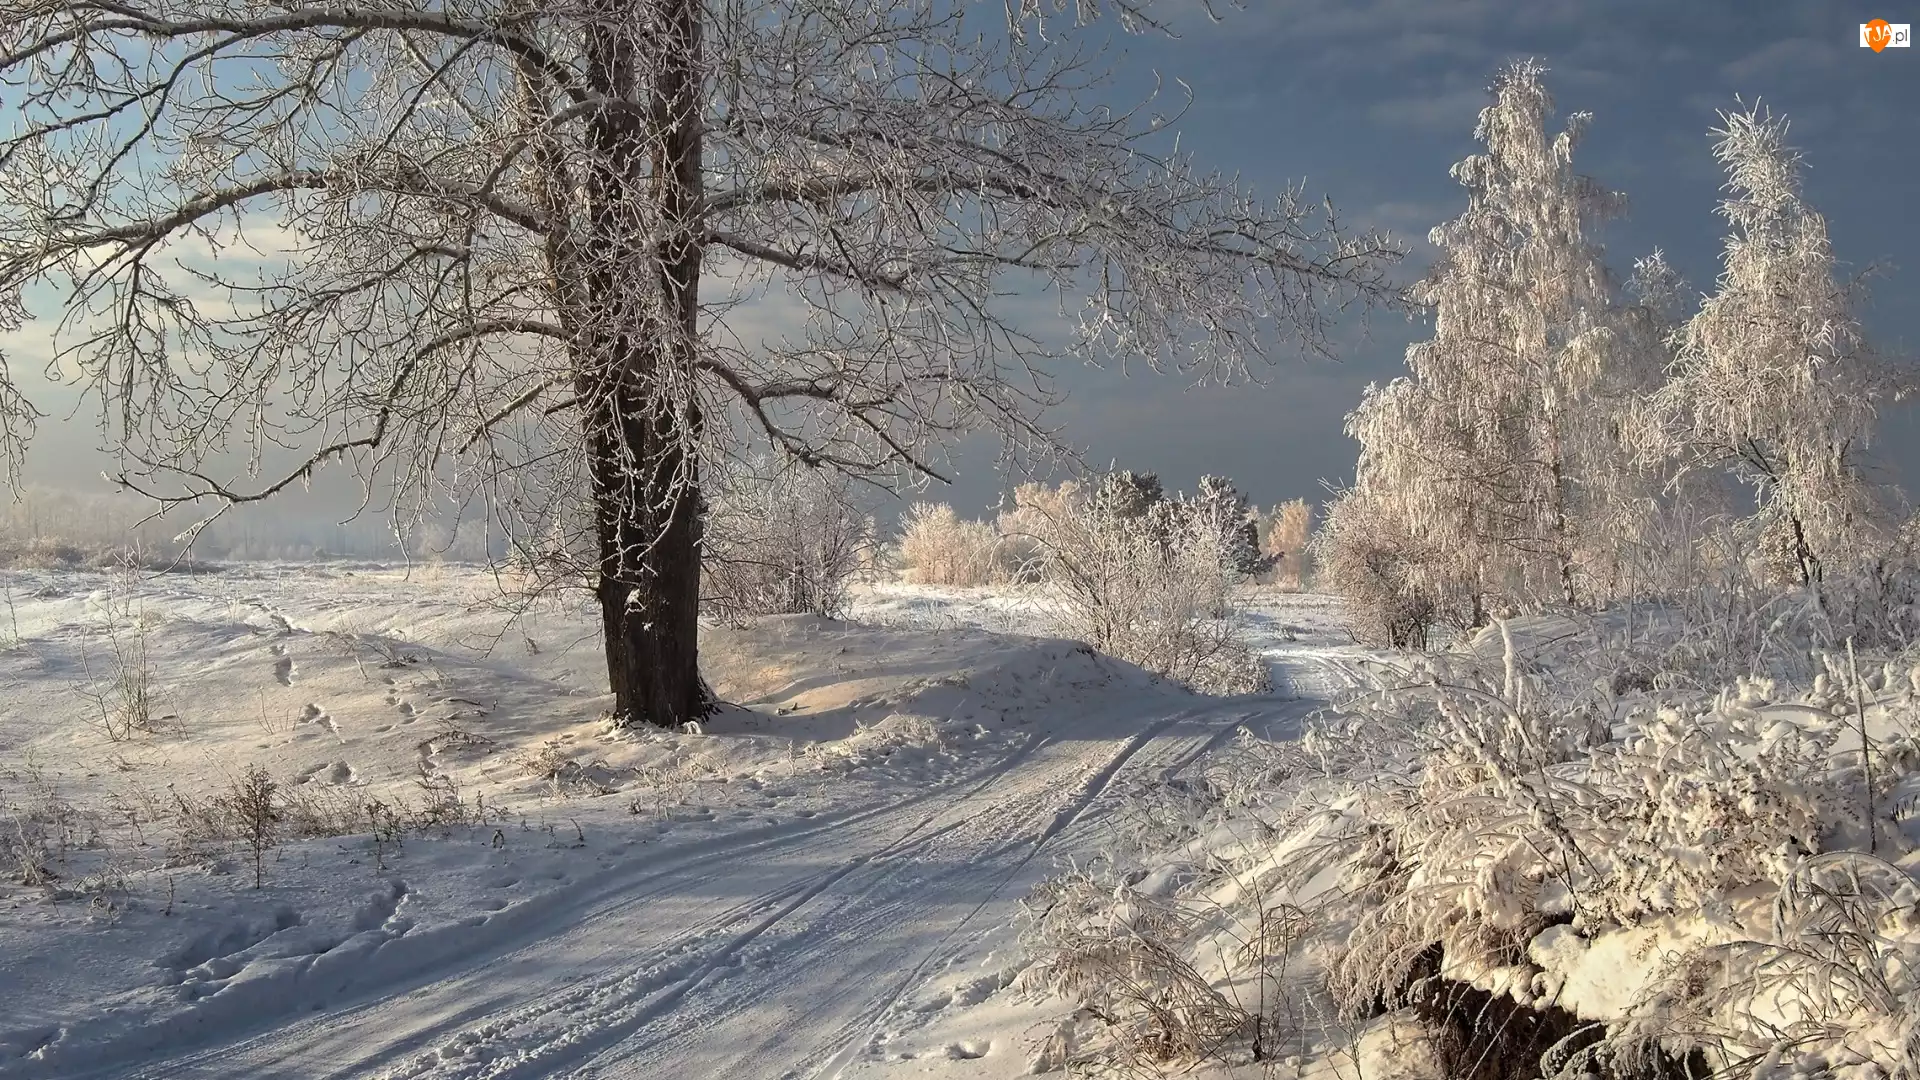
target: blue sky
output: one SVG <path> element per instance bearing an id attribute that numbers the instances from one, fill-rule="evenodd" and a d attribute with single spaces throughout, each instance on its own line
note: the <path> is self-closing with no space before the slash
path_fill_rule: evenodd
<path id="1" fill-rule="evenodd" d="M 1886 353 L 1914 357 L 1920 345 L 1920 50 L 1862 50 L 1857 25 L 1872 18 L 1920 23 L 1920 0 L 1908 11 L 1774 0 L 1764 3 L 1615 0 L 1605 3 L 1400 0 L 1348 3 L 1250 0 L 1215 24 L 1190 15 L 1179 20 L 1178 39 L 1116 38 L 1120 97 L 1139 94 L 1156 71 L 1191 85 L 1195 100 L 1182 125 L 1184 144 L 1201 159 L 1268 191 L 1304 177 L 1310 190 L 1330 195 L 1345 216 L 1392 228 L 1416 245 L 1403 276 L 1417 275 L 1425 233 L 1465 204 L 1447 169 L 1476 148 L 1470 135 L 1493 73 L 1508 59 L 1538 57 L 1561 111 L 1591 110 L 1595 121 L 1575 160 L 1582 171 L 1629 195 L 1629 215 L 1601 234 L 1617 270 L 1659 245 L 1698 291 L 1713 284 L 1723 229 L 1713 212 L 1721 180 L 1706 136 L 1720 110 L 1757 98 L 1792 120 L 1792 137 L 1808 158 L 1808 197 L 1829 219 L 1836 250 L 1851 272 L 1877 267 L 1865 320 L 1874 343 Z M 1321 494 L 1320 481 L 1349 477 L 1356 447 L 1341 434 L 1341 420 L 1367 382 L 1394 376 L 1407 343 L 1425 335 L 1423 326 L 1389 316 L 1374 319 L 1364 339 L 1351 327 L 1340 363 L 1281 361 L 1258 388 L 1187 388 L 1176 380 L 1095 372 L 1068 373 L 1073 398 L 1060 415 L 1065 435 L 1098 462 L 1159 471 L 1169 483 L 1185 487 L 1206 471 L 1229 474 L 1260 502 Z M 1882 451 L 1892 460 L 1920 460 L 1920 425 L 1905 411 L 1885 417 Z M 981 459 L 967 459 L 951 498 L 967 508 L 989 503 L 998 484 Z"/>
<path id="2" fill-rule="evenodd" d="M 1190 85 L 1194 100 L 1180 127 L 1183 145 L 1199 159 L 1269 193 L 1297 180 L 1331 197 L 1347 219 L 1389 228 L 1414 245 L 1403 279 L 1418 275 L 1426 232 L 1465 204 L 1447 169 L 1475 148 L 1470 136 L 1492 75 L 1510 58 L 1538 57 L 1561 109 L 1597 114 L 1576 161 L 1583 171 L 1630 196 L 1630 214 L 1602 234 L 1617 270 L 1659 245 L 1697 290 L 1712 287 L 1723 229 L 1713 212 L 1720 182 L 1707 135 L 1717 111 L 1757 97 L 1792 120 L 1794 140 L 1807 156 L 1809 200 L 1828 216 L 1837 252 L 1853 271 L 1878 268 L 1865 318 L 1872 341 L 1885 353 L 1913 358 L 1920 346 L 1920 49 L 1870 51 L 1857 46 L 1860 21 L 1920 22 L 1920 0 L 1906 11 L 1811 2 L 1490 0 L 1250 0 L 1215 23 L 1198 15 L 1198 0 L 1163 0 L 1178 37 L 1112 33 L 1115 104 L 1135 104 L 1158 77 Z M 1071 399 L 1053 418 L 1091 461 L 1159 472 L 1171 486 L 1186 487 L 1205 472 L 1229 475 L 1260 503 L 1322 495 L 1322 481 L 1340 482 L 1351 473 L 1355 449 L 1340 429 L 1365 384 L 1397 374 L 1406 344 L 1426 333 L 1421 324 L 1390 315 L 1342 327 L 1341 362 L 1281 360 L 1258 387 L 1188 387 L 1176 378 L 1062 370 Z M 29 478 L 102 488 L 90 424 L 61 425 L 58 413 L 43 426 Z M 959 455 L 956 486 L 929 494 L 974 513 L 989 507 L 1005 484 L 976 445 Z M 1920 422 L 1903 410 L 1885 417 L 1881 450 L 1890 462 L 1920 461 Z M 274 512 L 327 514 L 336 507 L 311 503 Z"/>

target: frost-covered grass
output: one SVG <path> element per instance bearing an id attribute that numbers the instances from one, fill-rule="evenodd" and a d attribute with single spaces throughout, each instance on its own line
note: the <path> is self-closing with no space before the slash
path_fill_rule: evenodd
<path id="1" fill-rule="evenodd" d="M 1294 741 L 1247 740 L 1196 784 L 1147 793 L 1109 860 L 1073 869 L 1034 896 L 1027 934 L 1034 980 L 1079 1008 L 1054 1036 L 1060 1066 L 1119 1075 L 1168 1075 L 1198 1068 L 1249 1075 L 1591 1076 L 1683 1075 L 1689 1066 L 1725 1076 L 1905 1077 L 1920 1074 L 1920 854 L 1920 698 L 1918 658 L 1816 653 L 1804 679 L 1748 677 L 1711 691 L 1620 675 L 1619 618 L 1588 624 L 1536 618 L 1488 631 L 1454 651 L 1374 667 L 1376 686 L 1351 694 Z"/>

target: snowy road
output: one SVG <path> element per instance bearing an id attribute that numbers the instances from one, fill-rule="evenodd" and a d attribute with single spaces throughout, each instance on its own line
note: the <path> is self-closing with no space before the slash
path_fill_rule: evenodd
<path id="1" fill-rule="evenodd" d="M 939 1071 L 960 1079 L 1024 1075 L 1028 1050 L 1017 1033 L 1045 1011 L 977 1029 L 993 1010 L 1016 1008 L 1018 904 L 1039 880 L 1112 844 L 1133 790 L 1196 766 L 1243 728 L 1280 738 L 1352 676 L 1359 657 L 1321 628 L 1297 641 L 1294 604 L 1272 620 L 1275 693 L 1243 699 L 1198 698 L 1067 642 L 967 629 L 968 598 L 943 600 L 959 627 L 921 628 L 792 617 L 702 639 L 716 687 L 743 706 L 705 735 L 615 731 L 598 722 L 594 656 L 565 647 L 576 617 L 565 609 L 519 621 L 526 654 L 475 651 L 491 625 L 483 583 L 265 569 L 189 582 L 159 581 L 119 599 L 92 579 L 52 575 L 18 581 L 25 645 L 0 656 L 14 698 L 0 710 L 0 743 L 18 773 L 0 772 L 29 821 L 110 822 L 102 808 L 169 806 L 173 790 L 218 793 L 241 764 L 263 761 L 290 794 L 316 801 L 418 798 L 417 783 L 444 779 L 494 812 L 488 824 L 424 831 L 382 851 L 360 827 L 289 841 L 271 854 L 261 890 L 228 854 L 177 857 L 133 830 L 52 864 L 74 887 L 54 902 L 28 889 L 0 895 L 0 1080 L 59 1078 L 873 1077 Z M 71 672 L 104 603 L 141 604 L 152 624 L 152 655 L 183 718 L 139 746 L 113 745 L 71 713 Z M 565 794 L 530 776 L 523 761 L 553 753 L 598 787 Z M 133 867 L 105 905 L 87 899 L 84 875 L 116 858 Z M 146 810 L 150 832 L 173 827 Z"/>
<path id="2" fill-rule="evenodd" d="M 1127 783 L 1179 772 L 1253 719 L 1270 728 L 1304 714 L 1312 700 L 1204 703 L 1164 717 L 1080 718 L 957 781 L 818 816 L 799 826 L 745 832 L 634 863 L 567 892 L 518 925 L 513 937 L 380 987 L 372 1000 L 313 1004 L 313 1012 L 235 1041 L 219 1041 L 167 1059 L 126 1062 L 88 1075 L 154 1077 L 833 1077 L 923 1008 L 918 991 L 960 951 L 1008 938 L 1018 899 L 1059 857 L 1093 849 L 1100 841 L 1097 821 Z"/>

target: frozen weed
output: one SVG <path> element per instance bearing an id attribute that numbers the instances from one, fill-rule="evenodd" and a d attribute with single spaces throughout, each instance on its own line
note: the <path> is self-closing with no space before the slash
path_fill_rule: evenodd
<path id="1" fill-rule="evenodd" d="M 1204 768 L 1133 793 L 1112 861 L 1072 871 L 1036 892 L 1026 941 L 1037 980 L 1087 1011 L 1098 1038 L 1076 1027 L 1055 1049 L 1071 1045 L 1071 1068 L 1119 1075 L 1162 1075 L 1178 1060 L 1249 1061 L 1283 1030 L 1358 1031 L 1385 1011 L 1427 1027 L 1427 1050 L 1449 1076 L 1920 1077 L 1920 889 L 1902 863 L 1911 844 L 1898 825 L 1911 801 L 1920 750 L 1912 737 L 1920 670 L 1908 659 L 1812 652 L 1799 686 L 1744 675 L 1712 692 L 1660 687 L 1658 680 L 1623 690 L 1603 669 L 1616 657 L 1593 649 L 1593 638 L 1555 639 L 1551 664 L 1522 653 L 1504 627 L 1497 654 L 1449 653 L 1382 670 L 1383 686 L 1314 718 L 1302 739 L 1274 745 L 1248 738 Z M 1288 992 L 1293 1029 L 1234 972 L 1266 970 L 1312 955 L 1312 993 Z M 1626 950 L 1603 973 L 1578 967 L 1589 948 Z M 1582 990 L 1596 977 L 1627 990 Z M 1292 948 L 1265 943 L 1275 930 Z"/>
<path id="2" fill-rule="evenodd" d="M 0 789 L 0 848 L 16 880 L 22 885 L 46 885 L 68 874 L 73 854 L 101 846 L 102 821 L 99 815 L 74 805 L 62 794 L 57 778 L 30 761 L 20 771 L 8 770 L 5 789 Z"/>
<path id="3" fill-rule="evenodd" d="M 103 672 L 96 673 L 92 653 L 82 641 L 81 659 L 85 680 L 79 691 L 91 704 L 102 732 L 115 743 L 155 732 L 159 723 L 172 717 L 156 716 L 155 672 L 150 655 L 152 623 L 142 604 L 132 598 L 132 570 L 123 570 L 110 576 L 100 627 L 106 642 Z"/>
<path id="4" fill-rule="evenodd" d="M 275 798 L 278 787 L 264 767 L 254 765 L 248 767 L 229 792 L 219 800 L 222 811 L 226 814 L 251 855 L 256 890 L 264 884 L 264 855 L 278 843 L 278 830 L 281 814 Z"/>
<path id="5" fill-rule="evenodd" d="M 567 753 L 564 745 L 559 739 L 550 739 L 543 742 L 537 749 L 526 752 L 516 757 L 515 762 L 530 776 L 558 784 L 567 773 L 579 766 Z"/>
<path id="6" fill-rule="evenodd" d="M 676 758 L 660 764 L 635 767 L 633 772 L 636 783 L 628 800 L 628 812 L 637 815 L 649 812 L 662 819 L 671 819 L 675 810 L 692 801 L 692 794 L 699 781 L 712 773 L 708 767 L 693 758 Z"/>

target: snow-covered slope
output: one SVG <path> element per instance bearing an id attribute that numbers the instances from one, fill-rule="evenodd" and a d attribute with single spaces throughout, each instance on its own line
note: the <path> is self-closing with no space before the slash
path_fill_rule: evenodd
<path id="1" fill-rule="evenodd" d="M 545 1077 L 1023 1075 L 1036 1042 L 1024 1029 L 1047 1015 L 1003 990 L 1020 967 L 1011 927 L 1018 900 L 1041 878 L 1110 840 L 1109 812 L 1133 786 L 1181 774 L 1244 726 L 1283 736 L 1346 669 L 1321 606 L 1267 612 L 1282 693 L 1258 699 L 1201 699 L 1065 642 L 985 631 L 959 598 L 906 598 L 932 612 L 931 627 L 878 626 L 899 594 L 866 598 L 861 625 L 796 616 L 706 634 L 707 673 L 731 707 L 696 734 L 616 731 L 602 722 L 599 658 L 586 613 L 554 604 L 507 618 L 479 573 L 337 566 L 256 568 L 128 583 L 95 575 L 7 574 L 13 626 L 0 653 L 0 803 L 52 882 L 0 890 L 0 1076 Z M 421 806 L 452 791 L 463 809 L 454 824 L 283 841 L 265 854 L 261 889 L 244 846 L 184 843 L 179 800 L 212 800 L 253 764 L 314 807 Z M 138 640 L 152 669 L 158 731 L 115 742 L 97 721 L 94 694 L 112 689 L 114 641 Z"/>

